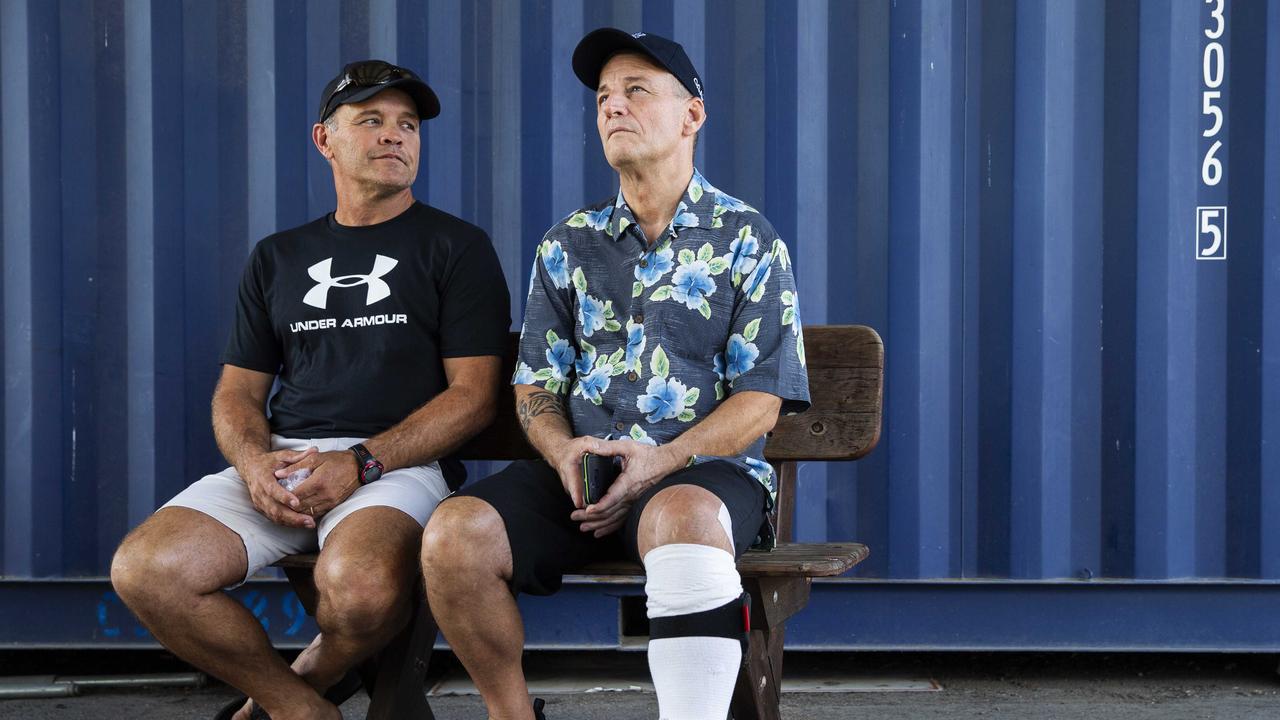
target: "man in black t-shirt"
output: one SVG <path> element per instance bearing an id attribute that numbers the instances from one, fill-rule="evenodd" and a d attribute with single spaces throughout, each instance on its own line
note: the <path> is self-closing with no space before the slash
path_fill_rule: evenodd
<path id="1" fill-rule="evenodd" d="M 333 170 L 337 211 L 306 225 L 269 236 L 254 248 L 240 284 L 234 324 L 213 402 L 214 436 L 231 467 L 191 484 L 124 540 L 113 561 L 112 580 L 118 594 L 160 641 L 177 655 L 243 691 L 248 696 L 225 707 L 219 718 L 341 718 L 335 705 L 354 690 L 349 669 L 388 641 L 407 621 L 422 527 L 437 503 L 461 482 L 460 467 L 446 456 L 493 418 L 510 321 L 508 291 L 495 251 L 483 230 L 414 200 L 411 191 L 420 153 L 419 122 L 439 114 L 438 99 L 413 72 L 379 61 L 352 63 L 326 87 L 312 139 Z M 322 632 L 290 667 L 275 653 L 255 617 L 224 592 L 286 554 L 317 551 L 318 624 Z"/>

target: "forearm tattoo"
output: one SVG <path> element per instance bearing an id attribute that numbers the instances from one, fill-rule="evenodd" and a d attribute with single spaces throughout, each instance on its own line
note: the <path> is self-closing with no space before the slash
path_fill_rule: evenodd
<path id="1" fill-rule="evenodd" d="M 550 413 L 563 417 L 567 419 L 563 400 L 560 395 L 545 391 L 533 391 L 520 401 L 517 409 L 520 422 L 523 430 L 527 436 L 533 418 L 543 414 Z"/>

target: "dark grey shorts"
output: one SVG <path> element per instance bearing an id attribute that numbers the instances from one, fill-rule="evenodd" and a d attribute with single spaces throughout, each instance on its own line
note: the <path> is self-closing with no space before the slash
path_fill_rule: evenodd
<path id="1" fill-rule="evenodd" d="M 640 517 L 649 500 L 658 492 L 673 485 L 688 484 L 705 488 L 717 496 L 727 508 L 732 524 L 736 557 L 752 545 L 765 521 L 767 495 L 763 486 L 742 468 L 724 460 L 703 462 L 675 472 L 646 491 L 630 510 L 624 528 L 602 539 L 581 531 L 570 515 L 574 507 L 557 474 L 545 461 L 515 461 L 504 470 L 466 486 L 454 495 L 480 498 L 495 508 L 504 521 L 513 557 L 512 591 L 547 596 L 560 588 L 563 576 L 591 562 L 629 558 L 638 561 L 637 536 Z"/>

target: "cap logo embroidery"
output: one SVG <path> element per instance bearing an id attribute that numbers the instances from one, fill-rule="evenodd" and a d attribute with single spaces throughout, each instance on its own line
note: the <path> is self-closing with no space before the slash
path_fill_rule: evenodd
<path id="1" fill-rule="evenodd" d="M 632 34 L 632 37 L 636 39 L 642 38 L 642 37 L 646 36 L 646 32 L 638 32 Z"/>

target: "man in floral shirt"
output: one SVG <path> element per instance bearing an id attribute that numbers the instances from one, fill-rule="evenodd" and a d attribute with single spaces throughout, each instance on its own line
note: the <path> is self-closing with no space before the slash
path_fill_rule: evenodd
<path id="1" fill-rule="evenodd" d="M 585 37 L 573 55 L 574 72 L 596 95 L 598 128 L 606 157 L 620 177 L 617 197 L 570 215 L 547 232 L 534 262 L 514 384 L 522 427 L 545 460 L 520 462 L 465 489 L 438 509 L 427 529 L 422 557 L 431 605 L 451 646 L 468 669 L 494 718 L 532 718 L 521 667 L 522 629 L 512 592 L 554 593 L 564 573 L 592 560 L 629 556 L 644 562 L 651 635 L 649 658 L 662 718 L 725 718 L 742 655 L 744 597 L 734 560 L 763 534 L 775 487 L 770 466 L 763 461 L 764 438 L 780 414 L 807 409 L 809 396 L 796 294 L 788 248 L 758 211 L 711 186 L 692 165 L 696 136 L 706 118 L 700 78 L 680 45 L 657 36 L 602 28 Z M 618 457 L 623 471 L 605 495 L 588 505 L 583 497 L 582 454 Z"/>

